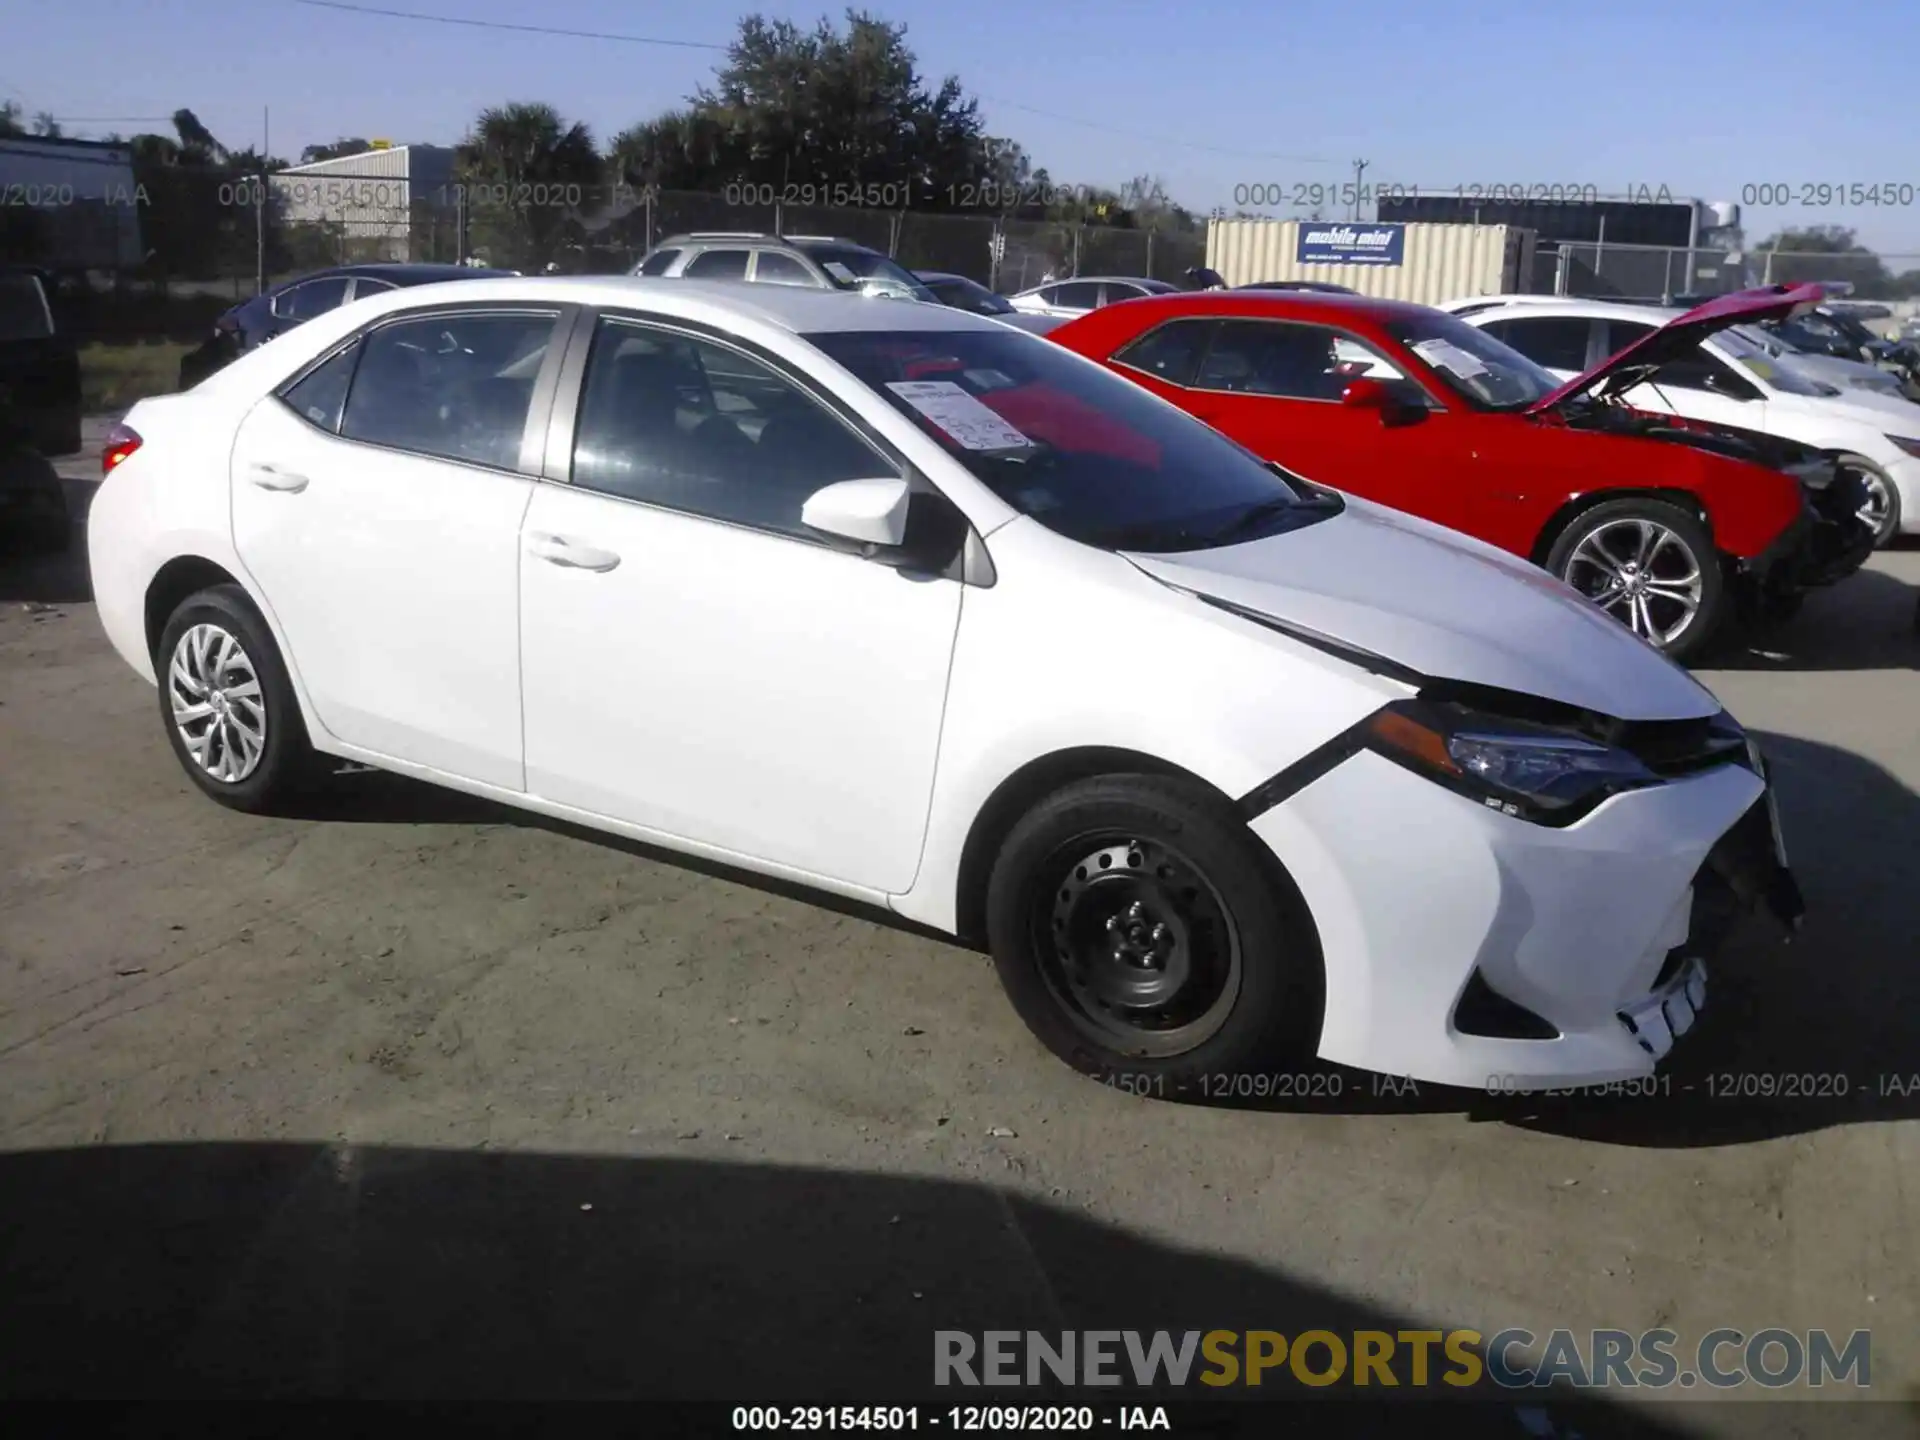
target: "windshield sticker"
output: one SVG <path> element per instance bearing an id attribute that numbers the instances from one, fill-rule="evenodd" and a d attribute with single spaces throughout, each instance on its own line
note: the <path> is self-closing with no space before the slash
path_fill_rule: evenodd
<path id="1" fill-rule="evenodd" d="M 850 285 L 857 283 L 858 278 L 851 269 L 841 262 L 829 260 L 822 262 L 822 267 L 833 278 L 843 284 Z"/>
<path id="2" fill-rule="evenodd" d="M 1463 378 L 1471 378 L 1488 373 L 1487 365 L 1471 354 L 1445 339 L 1434 338 L 1415 342 L 1410 348 L 1430 365 L 1446 369 Z"/>
<path id="3" fill-rule="evenodd" d="M 1032 447 L 1034 442 L 959 385 L 950 381 L 904 381 L 888 383 L 889 389 L 963 448 L 976 451 L 994 451 Z"/>

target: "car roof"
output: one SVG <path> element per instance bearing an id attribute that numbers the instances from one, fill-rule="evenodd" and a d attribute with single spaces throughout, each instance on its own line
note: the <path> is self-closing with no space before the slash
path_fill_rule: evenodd
<path id="1" fill-rule="evenodd" d="M 961 282 L 977 285 L 982 283 L 971 278 L 954 272 L 945 272 L 929 270 L 916 270 L 912 272 L 918 279 L 930 282 Z"/>
<path id="2" fill-rule="evenodd" d="M 736 282 L 619 275 L 613 276 L 528 276 L 464 280 L 448 290 L 447 301 L 523 301 L 617 307 L 632 306 L 679 318 L 717 322 L 737 316 L 791 332 L 986 330 L 999 335 L 1008 328 L 999 321 L 949 307 L 914 300 L 877 297 L 808 286 L 761 286 Z M 400 310 L 423 302 L 418 289 L 377 298 L 372 303 Z"/>

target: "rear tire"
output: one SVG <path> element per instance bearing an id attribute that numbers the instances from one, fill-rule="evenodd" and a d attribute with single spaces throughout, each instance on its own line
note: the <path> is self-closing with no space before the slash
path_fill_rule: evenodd
<path id="1" fill-rule="evenodd" d="M 1192 782 L 1146 775 L 1109 775 L 1077 782 L 1041 800 L 1010 832 L 990 873 L 986 907 L 988 943 L 1002 984 L 1015 1009 L 1040 1041 L 1073 1068 L 1154 1096 L 1221 1093 L 1227 1077 L 1278 1061 L 1309 1059 L 1320 1029 L 1322 970 L 1317 935 L 1299 893 L 1226 802 Z"/>
<path id="2" fill-rule="evenodd" d="M 1678 663 L 1699 655 L 1713 641 L 1727 617 L 1729 598 L 1720 558 L 1707 527 L 1694 515 L 1670 502 L 1635 497 L 1601 503 L 1577 516 L 1553 543 L 1545 567 Z"/>
<path id="3" fill-rule="evenodd" d="M 171 746 L 190 780 L 205 794 L 224 806 L 248 813 L 272 813 L 306 790 L 318 774 L 318 759 L 309 741 L 287 671 L 266 625 L 241 586 L 226 583 L 197 593 L 180 604 L 166 623 L 155 656 L 161 717 Z"/>
<path id="4" fill-rule="evenodd" d="M 1855 470 L 1867 486 L 1870 497 L 1868 507 L 1862 511 L 1862 518 L 1873 525 L 1875 549 L 1881 549 L 1888 545 L 1900 531 L 1902 512 L 1899 492 L 1885 472 L 1870 460 L 1855 454 L 1843 454 L 1837 457 L 1839 467 Z"/>

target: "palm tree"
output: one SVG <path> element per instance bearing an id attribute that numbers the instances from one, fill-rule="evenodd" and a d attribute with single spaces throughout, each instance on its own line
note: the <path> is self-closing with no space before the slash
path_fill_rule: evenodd
<path id="1" fill-rule="evenodd" d="M 559 252 L 569 222 L 585 204 L 592 205 L 591 189 L 601 183 L 605 168 L 586 125 L 566 122 L 551 105 L 518 102 L 484 110 L 459 148 L 459 169 L 472 197 L 468 224 L 478 246 L 485 246 L 495 264 L 519 260 L 522 268 L 540 269 Z"/>

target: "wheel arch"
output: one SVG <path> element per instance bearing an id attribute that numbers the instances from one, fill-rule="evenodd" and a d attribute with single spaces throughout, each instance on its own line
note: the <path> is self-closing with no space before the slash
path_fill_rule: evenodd
<path id="1" fill-rule="evenodd" d="M 146 590 L 143 605 L 143 631 L 148 654 L 159 664 L 156 652 L 164 629 L 173 612 L 189 597 L 203 590 L 225 584 L 245 587 L 240 578 L 218 563 L 199 555 L 179 555 L 169 560 L 155 573 Z"/>
<path id="2" fill-rule="evenodd" d="M 985 945 L 987 885 L 996 856 L 1017 822 L 1044 797 L 1075 782 L 1102 775 L 1140 774 L 1183 779 L 1232 806 L 1234 800 L 1213 784 L 1184 767 L 1148 753 L 1120 747 L 1088 746 L 1057 750 L 1028 761 L 1000 782 L 974 816 L 963 845 L 956 875 L 955 934 L 964 944 L 980 948 Z"/>
<path id="3" fill-rule="evenodd" d="M 156 571 L 145 590 L 142 614 L 143 637 L 158 683 L 163 683 L 165 664 L 156 653 L 167 621 L 182 602 L 200 591 L 220 585 L 232 585 L 243 592 L 278 650 L 310 741 L 317 746 L 331 736 L 315 711 L 291 649 L 274 613 L 237 565 L 230 567 L 199 553 L 182 553 L 170 558 Z"/>
<path id="4" fill-rule="evenodd" d="M 1627 499 L 1642 499 L 1675 505 L 1698 519 L 1718 546 L 1711 514 L 1699 495 L 1687 489 L 1656 486 L 1632 486 L 1593 490 L 1569 498 L 1549 517 L 1531 547 L 1528 558 L 1534 565 L 1544 568 L 1555 544 L 1582 515 L 1604 504 Z"/>

